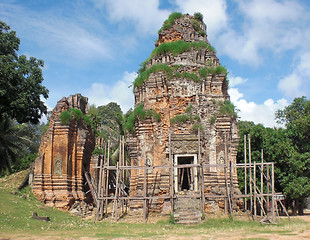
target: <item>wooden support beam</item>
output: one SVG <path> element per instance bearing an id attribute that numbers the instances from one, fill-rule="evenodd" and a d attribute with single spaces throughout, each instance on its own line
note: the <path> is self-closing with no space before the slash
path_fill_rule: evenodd
<path id="1" fill-rule="evenodd" d="M 169 179 L 170 183 L 170 197 L 171 213 L 173 216 L 174 212 L 174 173 L 173 162 L 171 148 L 171 130 L 169 133 L 169 161 L 170 175 Z"/>
<path id="2" fill-rule="evenodd" d="M 253 176 L 254 180 L 253 178 L 254 194 L 254 198 L 253 201 L 254 199 L 253 203 L 254 211 L 253 217 L 254 215 L 254 220 L 256 220 L 257 216 L 257 205 L 256 207 L 257 199 L 256 183 L 256 164 L 254 161 L 253 172 Z"/>
<path id="3" fill-rule="evenodd" d="M 250 210 L 253 215 L 253 200 L 252 183 L 252 171 L 251 154 L 251 141 L 250 134 L 248 134 L 248 143 L 249 159 L 249 166 L 250 164 L 249 173 L 249 181 L 250 197 Z"/>
<path id="4" fill-rule="evenodd" d="M 147 178 L 146 159 L 145 160 L 144 164 L 145 166 L 144 170 L 143 183 L 143 195 L 144 199 L 143 204 L 143 217 L 145 223 L 147 220 L 147 197 L 146 199 L 147 195 Z"/>
<path id="5" fill-rule="evenodd" d="M 246 146 L 247 142 L 246 139 L 246 135 L 244 135 L 244 189 L 245 187 L 244 192 L 246 196 L 247 194 L 247 164 L 246 166 L 247 162 L 247 151 Z M 247 209 L 247 198 L 244 198 L 244 208 L 246 212 Z"/>
<path id="6" fill-rule="evenodd" d="M 264 169 L 263 160 L 263 149 L 261 149 L 261 167 L 260 171 L 261 175 L 260 173 L 261 181 L 261 191 L 259 192 L 263 193 L 263 173 Z M 261 205 L 261 208 L 260 215 L 263 216 L 263 212 L 264 208 L 263 210 L 263 205 Z M 263 204 L 263 196 L 261 196 L 261 201 Z"/>
<path id="7" fill-rule="evenodd" d="M 110 171 L 108 170 L 107 169 L 106 180 L 105 195 L 107 196 L 109 193 L 109 175 Z M 108 167 L 110 163 L 110 140 L 108 140 L 107 158 L 106 164 L 107 166 Z M 105 204 L 105 215 L 107 215 L 107 209 L 108 203 L 108 199 L 106 199 Z"/>
<path id="8" fill-rule="evenodd" d="M 271 185 L 272 191 L 271 189 L 272 193 L 272 221 L 274 224 L 275 220 L 275 198 L 274 183 L 274 163 L 272 163 L 271 170 L 272 171 L 271 174 L 271 181 L 272 187 Z"/>

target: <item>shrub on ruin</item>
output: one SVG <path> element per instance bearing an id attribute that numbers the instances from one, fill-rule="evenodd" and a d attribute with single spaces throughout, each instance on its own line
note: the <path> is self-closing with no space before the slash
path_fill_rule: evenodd
<path id="1" fill-rule="evenodd" d="M 170 121 L 171 124 L 181 124 L 186 122 L 191 118 L 188 115 L 184 114 L 179 114 L 181 115 L 177 115 L 171 118 Z"/>
<path id="2" fill-rule="evenodd" d="M 170 14 L 168 18 L 164 23 L 162 27 L 158 32 L 159 33 L 160 33 L 164 30 L 168 29 L 174 24 L 175 20 L 176 19 L 180 18 L 184 15 L 182 13 L 178 12 L 174 12 Z"/>
<path id="3" fill-rule="evenodd" d="M 217 118 L 217 114 L 214 114 L 210 119 L 210 124 L 214 124 L 215 123 Z"/>
<path id="4" fill-rule="evenodd" d="M 201 131 L 205 130 L 204 129 L 203 125 L 198 123 L 194 123 L 191 128 L 196 134 L 199 130 Z"/>
<path id="5" fill-rule="evenodd" d="M 201 29 L 200 24 L 197 20 L 193 19 L 192 22 L 191 21 L 193 27 L 196 32 L 200 31 Z"/>
<path id="6" fill-rule="evenodd" d="M 68 111 L 65 111 L 61 112 L 61 113 L 59 117 L 60 121 L 62 125 L 68 125 L 70 122 L 72 118 L 72 113 Z"/>
<path id="7" fill-rule="evenodd" d="M 203 22 L 203 14 L 199 13 L 201 12 L 198 12 L 194 13 L 194 19 L 198 21 Z"/>
<path id="8" fill-rule="evenodd" d="M 207 49 L 207 50 L 215 53 L 215 49 L 209 44 L 205 42 L 202 41 L 198 42 L 189 42 L 181 41 L 177 41 L 175 42 L 169 42 L 163 43 L 153 50 L 151 56 L 152 57 L 159 55 L 163 55 L 171 53 L 175 56 L 178 56 L 176 55 L 181 54 L 186 51 L 190 51 L 192 47 L 193 48 L 196 50 L 199 50 L 203 48 Z"/>
<path id="9" fill-rule="evenodd" d="M 79 109 L 77 109 L 73 108 L 68 111 L 72 112 L 73 115 L 78 122 L 82 117 L 83 119 L 83 115 L 84 115 L 82 111 Z"/>
<path id="10" fill-rule="evenodd" d="M 134 89 L 139 86 L 142 86 L 144 82 L 148 79 L 150 74 L 153 73 L 157 72 L 162 71 L 168 76 L 171 76 L 172 72 L 172 68 L 170 66 L 163 64 L 156 64 L 151 67 L 143 72 L 141 72 L 135 80 L 133 84 L 134 85 Z"/>
<path id="11" fill-rule="evenodd" d="M 227 115 L 237 118 L 238 116 L 237 114 L 237 110 L 233 103 L 232 103 L 228 100 L 226 100 L 222 106 L 220 108 L 220 114 L 223 115 Z"/>

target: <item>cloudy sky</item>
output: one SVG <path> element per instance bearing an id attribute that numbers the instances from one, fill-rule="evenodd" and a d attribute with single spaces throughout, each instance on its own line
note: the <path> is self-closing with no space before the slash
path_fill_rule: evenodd
<path id="1" fill-rule="evenodd" d="M 121 105 L 124 112 L 134 105 L 132 88 L 128 88 L 134 79 L 140 63 L 146 60 L 153 49 L 158 30 L 169 14 L 175 11 L 187 13 L 201 12 L 204 16 L 209 41 L 216 49 L 221 65 L 226 66 L 229 72 L 230 87 L 229 91 L 232 101 L 240 111 L 241 119 L 262 123 L 266 126 L 275 126 L 274 112 L 289 104 L 295 97 L 310 96 L 310 0 L 137 0 L 0 0 L 0 19 L 8 24 L 21 40 L 19 54 L 23 54 L 44 60 L 44 85 L 50 90 L 49 99 L 45 102 L 51 109 L 62 96 L 79 93 L 89 97 L 90 102 L 98 106 L 114 101 Z"/>

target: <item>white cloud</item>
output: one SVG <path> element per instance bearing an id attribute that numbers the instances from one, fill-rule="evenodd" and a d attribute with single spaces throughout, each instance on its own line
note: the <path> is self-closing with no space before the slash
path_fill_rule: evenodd
<path id="1" fill-rule="evenodd" d="M 299 60 L 296 67 L 292 69 L 294 69 L 291 74 L 281 79 L 278 84 L 278 88 L 288 97 L 292 98 L 299 97 L 303 95 L 308 96 L 310 96 L 310 52 L 304 52 L 299 56 Z"/>
<path id="2" fill-rule="evenodd" d="M 123 76 L 123 78 L 115 83 L 114 85 L 110 86 L 104 84 L 98 83 L 93 83 L 90 88 L 91 89 L 86 90 L 86 94 L 85 95 L 89 97 L 89 103 L 98 106 L 105 105 L 111 102 L 115 102 L 120 105 L 122 110 L 124 113 L 134 106 L 134 96 L 132 92 L 132 88 L 129 87 L 137 76 L 135 72 L 130 73 L 126 71 Z"/>
<path id="3" fill-rule="evenodd" d="M 238 0 L 239 6 L 242 11 L 251 19 L 257 21 L 264 21 L 268 20 L 276 22 L 287 21 L 292 21 L 296 20 L 300 18 L 300 14 L 304 10 L 302 6 L 298 4 L 298 2 L 290 0 L 279 1 L 271 0 L 249 0 L 251 1 L 245 0 Z"/>
<path id="4" fill-rule="evenodd" d="M 275 113 L 278 109 L 282 109 L 289 104 L 286 99 L 282 98 L 275 102 L 273 99 L 269 99 L 265 100 L 263 104 L 257 104 L 253 101 L 249 102 L 244 99 L 243 94 L 239 92 L 238 88 L 232 88 L 228 90 L 231 100 L 236 107 L 240 110 L 239 115 L 241 120 L 252 121 L 257 124 L 260 123 L 267 127 L 282 126 L 277 124 L 275 120 Z"/>
<path id="5" fill-rule="evenodd" d="M 243 18 L 233 18 L 228 20 L 227 27 L 220 32 L 217 36 L 211 36 L 211 40 L 214 39 L 214 46 L 218 49 L 220 54 L 228 55 L 232 59 L 237 59 L 240 63 L 257 66 L 263 63 L 263 52 L 268 51 L 275 54 L 283 53 L 285 51 L 295 49 L 304 46 L 307 41 L 305 38 L 306 33 L 304 30 L 308 27 L 306 23 L 309 18 L 306 9 L 301 6 L 298 2 L 286 0 L 282 1 L 270 0 L 238 0 L 239 13 Z"/>
<path id="6" fill-rule="evenodd" d="M 96 7 L 101 9 L 106 8 L 109 17 L 111 21 L 123 22 L 132 21 L 136 25 L 137 31 L 142 33 L 153 34 L 157 32 L 163 22 L 169 15 L 171 11 L 160 9 L 159 6 L 159 0 L 129 0 L 93 0 Z"/>
<path id="7" fill-rule="evenodd" d="M 278 87 L 286 96 L 294 98 L 295 96 L 299 96 L 302 94 L 300 90 L 301 84 L 302 82 L 300 78 L 297 74 L 294 73 L 280 80 L 278 84 Z"/>
<path id="8" fill-rule="evenodd" d="M 229 82 L 229 87 L 234 87 L 241 84 L 245 83 L 248 79 L 243 78 L 238 76 L 236 77 L 229 74 L 228 76 Z"/>

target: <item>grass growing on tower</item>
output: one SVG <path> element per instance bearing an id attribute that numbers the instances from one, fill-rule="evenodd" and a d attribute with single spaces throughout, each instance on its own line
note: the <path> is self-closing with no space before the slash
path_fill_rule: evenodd
<path id="1" fill-rule="evenodd" d="M 232 103 L 228 100 L 226 100 L 222 106 L 220 108 L 220 114 L 223 115 L 228 115 L 233 117 L 236 118 L 238 117 L 237 110 L 233 103 Z"/>
<path id="2" fill-rule="evenodd" d="M 126 130 L 131 133 L 133 134 L 135 131 L 135 123 L 137 118 L 138 118 L 142 121 L 146 119 L 147 118 L 153 118 L 156 122 L 160 122 L 161 120 L 161 115 L 154 110 L 152 109 L 144 109 L 144 104 L 142 103 L 137 106 L 136 106 L 134 110 L 127 113 L 125 117 L 125 123 L 124 125 Z"/>
<path id="3" fill-rule="evenodd" d="M 200 49 L 204 48 L 210 51 L 215 53 L 215 49 L 210 45 L 207 43 L 202 41 L 198 42 L 191 42 L 177 41 L 175 42 L 163 43 L 153 50 L 151 54 L 150 58 L 158 55 L 162 55 L 166 54 L 171 53 L 175 56 L 184 52 L 189 51 L 193 48 L 196 50 L 200 50 Z"/>
<path id="4" fill-rule="evenodd" d="M 184 15 L 182 13 L 178 12 L 174 12 L 170 14 L 168 18 L 164 23 L 162 27 L 158 32 L 158 34 L 162 32 L 162 31 L 167 29 L 171 27 L 174 23 L 176 18 L 177 19 L 180 18 Z"/>

